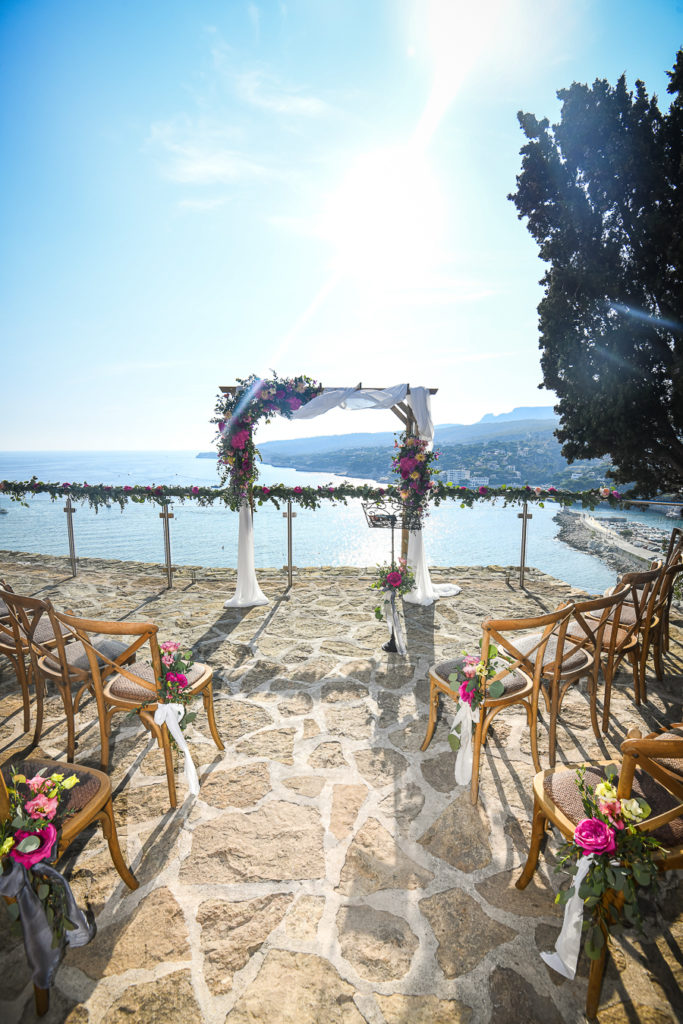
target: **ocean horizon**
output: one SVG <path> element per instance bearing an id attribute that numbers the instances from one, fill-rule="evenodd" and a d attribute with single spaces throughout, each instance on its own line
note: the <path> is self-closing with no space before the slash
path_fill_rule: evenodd
<path id="1" fill-rule="evenodd" d="M 197 451 L 66 451 L 0 452 L 0 479 L 24 481 L 35 475 L 42 482 L 109 484 L 219 485 L 217 466 L 211 458 L 197 458 Z M 519 565 L 521 532 L 518 506 L 503 507 L 498 501 L 463 509 L 455 502 L 445 502 L 430 512 L 423 530 L 428 563 L 433 566 Z M 326 504 L 318 510 L 297 510 L 293 525 L 293 562 L 300 566 L 370 566 L 391 560 L 391 531 L 369 529 L 359 500 L 344 505 Z M 78 502 L 74 523 L 77 556 L 151 562 L 164 562 L 163 530 L 157 505 L 128 503 L 123 513 L 116 504 L 97 513 Z M 173 564 L 236 568 L 237 562 L 238 514 L 221 506 L 203 508 L 191 502 L 174 502 L 170 531 Z M 528 526 L 526 564 L 596 594 L 615 581 L 613 572 L 600 561 L 557 540 L 556 505 L 548 501 L 544 508 L 531 506 L 532 519 Z M 48 495 L 31 496 L 28 509 L 0 494 L 0 529 L 0 549 L 52 555 L 68 555 L 66 520 L 62 498 L 53 502 Z M 287 530 L 283 512 L 269 505 L 255 509 L 255 568 L 280 568 L 287 563 Z M 293 486 L 342 482 L 330 473 L 313 473 L 262 464 L 259 482 L 269 485 L 280 482 Z M 620 515 L 669 530 L 671 523 L 660 514 L 631 510 L 618 513 L 608 507 L 591 514 Z"/>

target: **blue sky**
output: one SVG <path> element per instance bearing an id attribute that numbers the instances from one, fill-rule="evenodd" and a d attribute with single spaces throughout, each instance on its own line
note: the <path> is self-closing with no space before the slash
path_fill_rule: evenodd
<path id="1" fill-rule="evenodd" d="M 514 189 L 523 138 L 515 116 L 519 109 L 556 119 L 556 90 L 577 81 L 640 77 L 667 107 L 666 76 L 683 41 L 683 4 L 673 0 L 573 0 L 481 0 L 476 4 L 450 0 L 118 0 L 5 0 L 0 8 L 0 112 L 4 153 L 0 197 L 0 301 L 4 380 L 0 413 L 0 449 L 208 449 L 216 388 L 250 373 L 309 374 L 326 385 L 409 383 L 440 388 L 433 404 L 435 422 L 468 422 L 521 405 L 551 405 L 553 394 L 536 389 L 540 379 L 536 310 L 542 268 L 533 242 L 506 195 Z M 299 426 L 279 421 L 259 431 L 259 439 L 345 431 L 394 429 L 391 413 L 336 413 Z"/>

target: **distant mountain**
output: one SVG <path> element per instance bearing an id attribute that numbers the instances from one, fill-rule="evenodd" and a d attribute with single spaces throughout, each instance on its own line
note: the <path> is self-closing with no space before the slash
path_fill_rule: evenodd
<path id="1" fill-rule="evenodd" d="M 507 413 L 496 415 L 488 413 L 477 423 L 465 425 L 461 424 L 438 424 L 435 429 L 435 445 L 452 444 L 466 444 L 490 441 L 514 440 L 553 431 L 559 422 L 551 407 L 518 407 Z M 350 433 L 284 440 L 264 441 L 256 440 L 264 462 L 279 466 L 287 465 L 290 458 L 307 457 L 336 452 L 374 448 L 392 449 L 395 433 L 391 430 L 371 433 Z M 202 458 L 215 457 L 215 453 L 203 452 L 196 457 Z"/>
<path id="2" fill-rule="evenodd" d="M 558 418 L 554 412 L 553 407 L 516 407 L 511 412 L 507 413 L 496 414 L 488 413 L 483 416 L 479 422 L 483 424 L 495 422 L 498 423 L 516 420 L 539 419 L 550 419 L 557 420 Z"/>

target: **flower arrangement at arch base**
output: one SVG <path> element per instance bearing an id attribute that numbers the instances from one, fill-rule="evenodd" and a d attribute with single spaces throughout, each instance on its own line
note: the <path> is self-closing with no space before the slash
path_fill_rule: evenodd
<path id="1" fill-rule="evenodd" d="M 371 584 L 369 588 L 380 590 L 383 595 L 382 603 L 375 606 L 374 615 L 379 621 L 386 620 L 391 629 L 391 638 L 382 648 L 389 653 L 406 653 L 396 606 L 396 596 L 406 596 L 415 586 L 415 576 L 404 559 L 400 558 L 397 563 L 393 562 L 389 565 L 377 565 L 377 579 Z"/>
<path id="2" fill-rule="evenodd" d="M 608 766 L 608 779 L 592 787 L 585 782 L 585 768 L 577 769 L 577 782 L 586 816 L 576 826 L 573 839 L 562 846 L 556 870 L 566 870 L 580 879 L 579 883 L 558 894 L 556 902 L 566 904 L 576 895 L 590 914 L 582 923 L 582 931 L 585 936 L 584 949 L 590 959 L 599 959 L 605 943 L 624 923 L 640 927 L 642 918 L 637 898 L 637 887 L 656 887 L 659 875 L 653 857 L 661 847 L 661 843 L 635 826 L 650 815 L 651 807 L 641 798 L 618 799 L 614 766 Z"/>

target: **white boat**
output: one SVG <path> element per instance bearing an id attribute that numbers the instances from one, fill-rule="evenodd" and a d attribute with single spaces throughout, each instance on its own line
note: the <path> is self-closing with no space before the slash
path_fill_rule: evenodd
<path id="1" fill-rule="evenodd" d="M 677 519 L 682 517 L 683 511 L 683 505 L 678 505 L 673 507 L 668 511 L 665 514 L 667 518 Z"/>

